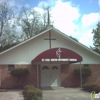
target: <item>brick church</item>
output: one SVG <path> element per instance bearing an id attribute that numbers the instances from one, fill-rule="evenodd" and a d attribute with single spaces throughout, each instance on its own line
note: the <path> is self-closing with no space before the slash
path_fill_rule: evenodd
<path id="1" fill-rule="evenodd" d="M 52 27 L 51 27 L 37 35 L 11 48 L 0 53 L 0 87 L 3 88 L 12 88 L 14 85 L 14 79 L 10 72 L 12 70 L 15 68 L 26 68 L 28 69 L 30 73 L 27 78 L 23 81 L 23 85 L 30 84 L 32 84 L 37 87 L 54 86 L 70 87 L 75 86 L 80 86 L 80 82 L 77 78 L 73 73 L 73 70 L 78 67 L 90 67 L 92 71 L 92 75 L 88 77 L 86 83 L 93 84 L 100 84 L 100 74 L 99 76 L 100 70 L 100 55 L 96 53 L 87 47 L 80 43 L 75 41 L 65 34 L 56 29 Z"/>

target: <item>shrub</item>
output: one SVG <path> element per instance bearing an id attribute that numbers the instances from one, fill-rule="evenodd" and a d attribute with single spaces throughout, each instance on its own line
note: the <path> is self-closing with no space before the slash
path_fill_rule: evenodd
<path id="1" fill-rule="evenodd" d="M 26 95 L 28 90 L 35 90 L 37 88 L 35 86 L 31 85 L 26 85 L 24 88 L 23 94 Z"/>
<path id="2" fill-rule="evenodd" d="M 15 77 L 14 80 L 15 78 L 15 86 L 13 87 L 17 88 L 20 88 L 21 86 L 21 85 L 23 78 L 27 78 L 25 77 L 29 75 L 29 70 L 25 68 L 17 68 L 11 71 L 11 75 Z"/>
<path id="3" fill-rule="evenodd" d="M 87 77 L 91 75 L 91 69 L 88 67 L 83 67 L 81 68 L 82 76 L 82 83 L 83 85 L 86 81 Z M 74 68 L 74 74 L 78 76 L 79 78 L 80 76 L 80 68 L 76 68 L 75 70 Z"/>
<path id="4" fill-rule="evenodd" d="M 90 92 L 95 91 L 95 87 L 98 85 L 92 84 L 84 84 L 83 86 L 83 90 Z"/>
<path id="5" fill-rule="evenodd" d="M 36 87 L 32 85 L 26 85 L 24 88 L 24 90 L 35 89 L 36 89 Z"/>
<path id="6" fill-rule="evenodd" d="M 81 68 L 82 72 L 82 76 L 90 76 L 91 75 L 91 71 L 90 67 L 83 67 Z M 75 70 L 74 68 L 74 74 L 78 75 L 79 77 L 80 75 L 80 68 L 76 68 Z"/>
<path id="7" fill-rule="evenodd" d="M 29 73 L 28 69 L 24 68 L 17 68 L 13 70 L 12 69 L 11 74 L 15 77 L 25 77 L 30 74 Z"/>
<path id="8" fill-rule="evenodd" d="M 24 87 L 24 89 L 23 94 L 26 100 L 42 100 L 42 91 L 41 90 L 36 88 L 32 85 L 28 85 Z"/>
<path id="9" fill-rule="evenodd" d="M 96 93 L 100 92 L 100 86 L 96 86 L 95 88 L 94 86 L 94 90 Z"/>

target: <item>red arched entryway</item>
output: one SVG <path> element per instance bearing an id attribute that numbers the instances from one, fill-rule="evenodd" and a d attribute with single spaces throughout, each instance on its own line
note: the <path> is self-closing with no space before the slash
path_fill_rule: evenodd
<path id="1" fill-rule="evenodd" d="M 82 57 L 80 55 L 73 51 L 65 48 L 53 48 L 48 50 L 47 50 L 38 55 L 38 56 L 31 61 L 32 64 L 37 64 L 37 87 L 42 86 L 49 86 L 47 85 L 51 86 L 52 85 L 57 86 L 61 85 L 61 80 L 60 73 L 61 75 L 60 70 L 60 64 L 67 64 L 80 62 L 82 61 Z M 53 70 L 54 67 L 57 67 L 57 70 Z M 43 62 L 44 64 L 45 62 L 46 66 L 43 65 L 42 67 Z M 54 62 L 52 63 L 46 63 L 48 62 Z M 39 63 L 40 63 L 41 67 L 39 67 Z M 50 76 L 52 73 L 52 79 Z M 45 70 L 48 68 L 50 70 Z M 40 74 L 41 72 L 41 76 Z M 41 83 L 41 85 L 39 84 Z M 57 64 L 59 65 L 56 65 Z M 42 70 L 39 70 L 40 69 Z M 48 72 L 45 72 L 46 71 Z M 40 81 L 41 79 L 41 82 Z"/>
<path id="2" fill-rule="evenodd" d="M 49 60 L 54 62 L 61 61 L 65 61 L 63 62 L 69 61 L 71 63 L 81 62 L 82 61 L 82 57 L 80 55 L 73 51 L 65 48 L 54 48 L 47 50 L 38 55 L 38 56 L 30 62 L 33 64 L 36 62 L 50 61 Z"/>

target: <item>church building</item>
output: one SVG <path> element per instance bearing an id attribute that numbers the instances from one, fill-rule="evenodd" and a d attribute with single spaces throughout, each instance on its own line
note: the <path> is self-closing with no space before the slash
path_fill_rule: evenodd
<path id="1" fill-rule="evenodd" d="M 80 87 L 80 80 L 75 76 L 73 72 L 75 68 L 80 67 L 90 67 L 92 71 L 92 75 L 88 77 L 86 83 L 91 84 L 100 84 L 100 55 L 96 53 L 87 47 L 80 43 L 70 38 L 70 37 L 56 29 L 52 27 L 51 27 L 46 30 L 35 36 L 11 48 L 0 53 L 0 87 L 3 88 L 12 88 L 14 85 L 14 77 L 9 72 L 15 68 L 26 68 L 28 69 L 30 73 L 27 77 L 23 82 L 23 86 L 27 84 L 32 84 L 38 88 L 48 86 L 53 86 L 72 87 Z"/>

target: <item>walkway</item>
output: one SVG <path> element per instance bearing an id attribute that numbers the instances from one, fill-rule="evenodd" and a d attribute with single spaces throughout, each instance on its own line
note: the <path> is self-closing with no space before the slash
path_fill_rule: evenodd
<path id="1" fill-rule="evenodd" d="M 63 88 L 57 87 L 59 88 L 55 87 L 57 88 L 52 88 L 48 90 L 49 89 L 43 89 L 43 100 L 92 100 L 90 94 L 90 93 L 82 91 L 81 89 L 77 88 Z"/>
<path id="2" fill-rule="evenodd" d="M 85 92 L 82 90 L 78 88 L 70 88 L 58 87 L 55 87 L 51 88 L 44 88 L 42 89 L 43 93 L 43 100 L 92 100 L 90 96 L 90 93 L 86 92 Z M 20 91 L 18 90 L 10 90 L 6 92 L 0 92 L 0 100 L 24 100 L 21 89 Z"/>
<path id="3" fill-rule="evenodd" d="M 20 90 L 9 90 L 6 92 L 0 92 L 0 100 L 24 100 L 22 93 L 22 91 Z"/>

